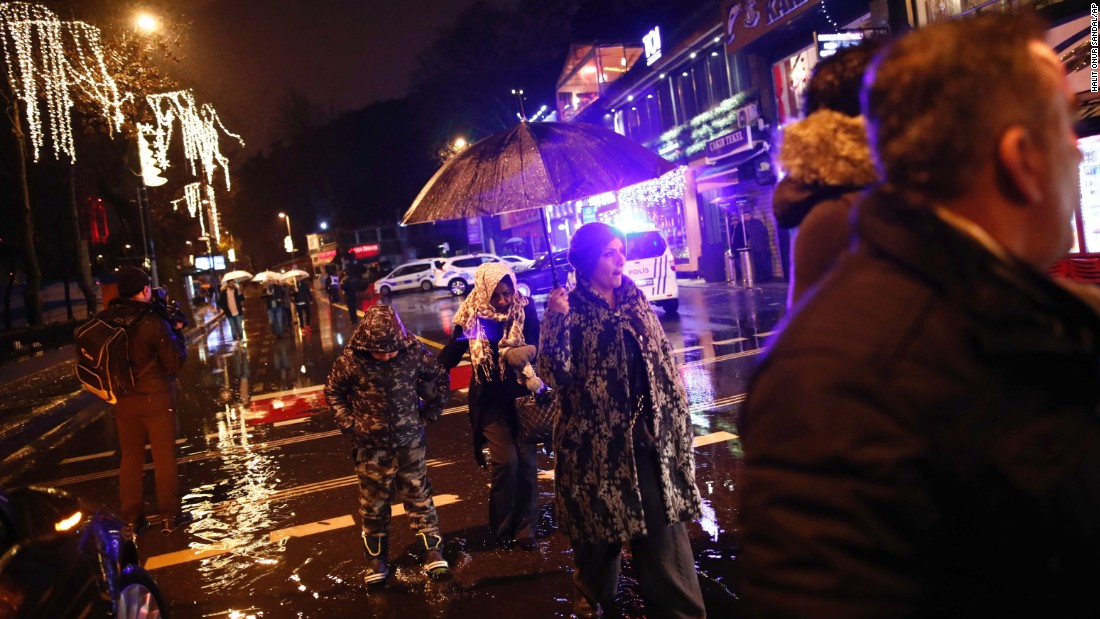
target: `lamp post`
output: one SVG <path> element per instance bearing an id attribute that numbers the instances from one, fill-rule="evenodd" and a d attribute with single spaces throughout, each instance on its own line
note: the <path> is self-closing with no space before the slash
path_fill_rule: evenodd
<path id="1" fill-rule="evenodd" d="M 287 237 L 288 241 L 286 247 L 287 252 L 290 253 L 292 260 L 296 260 L 292 237 L 290 216 L 283 212 L 278 212 L 278 216 L 286 221 L 287 231 Z"/>

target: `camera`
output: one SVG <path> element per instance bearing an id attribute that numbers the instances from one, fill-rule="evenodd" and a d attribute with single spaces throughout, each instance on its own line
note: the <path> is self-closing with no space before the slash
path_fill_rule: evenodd
<path id="1" fill-rule="evenodd" d="M 187 327 L 189 323 L 188 319 L 182 311 L 178 302 L 170 297 L 166 288 L 162 287 L 151 288 L 152 296 L 151 303 L 155 310 L 165 318 L 174 328 L 177 323 L 181 324 L 181 329 Z"/>

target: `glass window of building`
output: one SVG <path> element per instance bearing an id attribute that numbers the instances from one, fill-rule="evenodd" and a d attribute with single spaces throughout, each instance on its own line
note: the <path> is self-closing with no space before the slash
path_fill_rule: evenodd
<path id="1" fill-rule="evenodd" d="M 677 102 L 681 111 L 678 117 L 682 123 L 699 113 L 695 92 L 694 83 L 690 66 L 684 66 L 674 75 L 673 80 L 676 85 L 678 97 Z"/>
<path id="2" fill-rule="evenodd" d="M 678 115 L 673 80 L 667 78 L 658 82 L 655 87 L 660 114 L 662 130 L 666 130 L 679 124 Z"/>

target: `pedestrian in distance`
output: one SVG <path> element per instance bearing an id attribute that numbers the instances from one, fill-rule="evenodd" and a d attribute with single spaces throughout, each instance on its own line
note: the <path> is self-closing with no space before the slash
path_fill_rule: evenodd
<path id="1" fill-rule="evenodd" d="M 701 502 L 694 475 L 693 431 L 689 414 L 689 402 L 666 335 L 643 293 L 625 274 L 625 237 L 621 231 L 598 221 L 582 225 L 572 237 L 567 257 L 577 276 L 577 287 L 571 292 L 559 287 L 551 292 L 543 322 L 538 363 L 540 376 L 562 391 L 562 409 L 554 428 L 556 511 L 560 531 L 569 538 L 574 552 L 574 613 L 579 617 L 597 617 L 617 594 L 623 544 L 629 543 L 647 615 L 665 617 L 705 617 L 705 608 L 685 523 L 701 517 Z"/>
<path id="2" fill-rule="evenodd" d="M 349 273 L 345 273 L 340 286 L 345 295 L 345 300 L 348 310 L 351 323 L 356 324 L 359 318 L 359 304 L 358 297 L 360 289 L 360 278 Z"/>
<path id="3" fill-rule="evenodd" d="M 745 461 L 737 482 L 741 535 L 737 589 L 749 617 L 1100 617 L 1095 585 L 1100 566 L 1100 319 L 1084 297 L 1096 292 L 1052 280 L 1046 269 L 1072 246 L 1081 157 L 1074 134 L 1075 98 L 1058 57 L 1044 41 L 1047 28 L 1028 15 L 993 13 L 935 24 L 901 37 L 875 58 L 861 96 L 880 182 L 856 210 L 856 246 L 802 304 L 771 345 L 751 383 L 739 423 Z"/>
<path id="4" fill-rule="evenodd" d="M 859 93 L 864 75 L 873 55 L 882 46 L 872 39 L 858 45 L 839 50 L 816 65 L 805 94 L 806 119 L 785 126 L 778 162 L 788 174 L 777 184 L 773 197 L 773 209 L 778 226 L 792 229 L 788 307 L 792 308 L 832 267 L 848 249 L 851 237 L 850 215 L 865 188 L 877 179 L 868 144 L 864 120 L 860 111 Z"/>
<path id="5" fill-rule="evenodd" d="M 438 421 L 449 394 L 449 376 L 432 355 L 409 333 L 393 309 L 380 305 L 369 308 L 329 375 L 324 393 L 340 430 L 352 437 L 354 445 L 352 453 L 359 482 L 359 497 L 363 547 L 367 562 L 365 580 L 368 585 L 383 585 L 389 573 L 388 558 L 391 504 L 396 497 L 401 498 L 417 540 L 424 571 L 434 579 L 446 578 L 450 567 L 442 554 L 442 538 L 426 467 L 426 424 Z"/>
<path id="6" fill-rule="evenodd" d="M 484 263 L 476 270 L 474 287 L 454 316 L 452 336 L 440 354 L 440 362 L 447 370 L 457 366 L 464 354 L 469 351 L 473 371 L 468 396 L 475 462 L 486 467 L 484 448 L 488 447 L 491 476 L 489 503 L 489 528 L 498 545 L 507 548 L 517 544 L 522 550 L 532 551 L 537 549 L 538 502 L 536 445 L 518 443 L 515 399 L 541 390 L 544 386 L 535 373 L 533 366 L 539 334 L 539 323 L 534 305 L 517 292 L 514 273 L 505 263 Z"/>
<path id="7" fill-rule="evenodd" d="M 236 342 L 243 338 L 243 304 L 244 296 L 237 283 L 234 279 L 223 284 L 219 292 L 218 301 L 218 306 L 222 311 L 230 325 L 233 338 Z"/>
<path id="8" fill-rule="evenodd" d="M 267 309 L 269 322 L 273 334 L 277 337 L 282 337 L 288 325 L 286 321 L 288 314 L 288 308 L 286 307 L 288 300 L 286 290 L 282 285 L 274 283 L 269 283 L 265 289 L 261 296 L 265 303 Z"/>
<path id="9" fill-rule="evenodd" d="M 311 331 L 311 305 L 313 302 L 313 295 L 312 290 L 307 279 L 303 278 L 291 281 L 292 297 L 296 311 L 300 328 L 304 331 Z"/>
<path id="10" fill-rule="evenodd" d="M 148 524 L 144 508 L 143 475 L 147 438 L 153 459 L 157 507 L 162 517 L 162 532 L 169 533 L 191 519 L 181 509 L 175 447 L 177 421 L 176 378 L 186 359 L 186 344 L 182 331 L 185 319 L 172 317 L 155 305 L 149 276 L 140 268 L 125 266 L 118 269 L 117 287 L 119 296 L 110 302 L 103 318 L 126 329 L 129 345 L 129 361 L 134 380 L 133 389 L 118 396 L 114 411 L 120 455 L 119 476 L 120 516 L 127 524 L 123 534 L 131 539 Z"/>

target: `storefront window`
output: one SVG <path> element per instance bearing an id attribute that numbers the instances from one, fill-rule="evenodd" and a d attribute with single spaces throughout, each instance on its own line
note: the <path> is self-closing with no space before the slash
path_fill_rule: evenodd
<path id="1" fill-rule="evenodd" d="M 673 81 L 677 86 L 681 113 L 680 116 L 685 119 L 695 116 L 699 111 L 696 101 L 694 83 L 690 67 L 686 67 L 675 76 Z"/>
<path id="2" fill-rule="evenodd" d="M 1080 166 L 1081 211 L 1081 218 L 1085 247 L 1078 250 L 1087 253 L 1100 253 L 1100 135 L 1078 139 L 1078 144 L 1082 154 L 1082 160 Z"/>
<path id="3" fill-rule="evenodd" d="M 658 83 L 656 87 L 658 104 L 660 111 L 662 129 L 666 129 L 676 126 L 679 122 L 677 112 L 677 107 L 675 103 L 673 80 L 667 79 Z"/>

